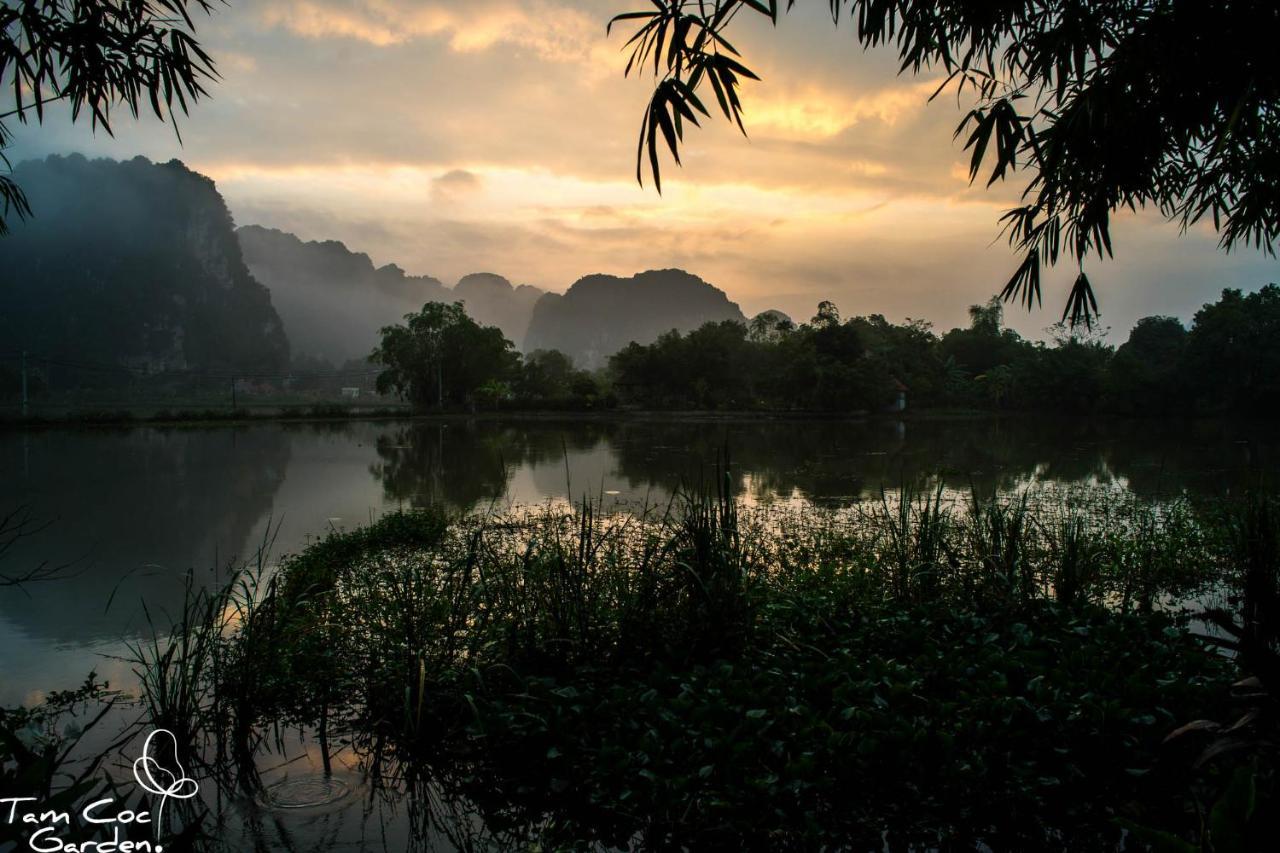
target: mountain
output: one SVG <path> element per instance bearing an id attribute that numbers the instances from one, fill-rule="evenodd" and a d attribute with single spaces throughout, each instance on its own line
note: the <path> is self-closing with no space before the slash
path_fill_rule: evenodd
<path id="1" fill-rule="evenodd" d="M 73 155 L 20 163 L 13 174 L 30 199 L 35 215 L 27 221 L 12 221 L 14 231 L 0 242 L 0 338 L 8 349 L 26 349 L 39 358 L 99 365 L 99 381 L 127 381 L 130 373 L 101 367 L 114 364 L 148 370 L 238 370 L 268 373 L 285 369 L 289 358 L 288 340 L 268 290 L 252 278 L 243 260 L 231 217 L 213 182 L 175 160 L 160 165 L 140 157 L 122 163 Z"/>
<path id="2" fill-rule="evenodd" d="M 520 346 L 525 339 L 534 307 L 545 291 L 530 285 L 513 286 L 506 278 L 490 273 L 473 273 L 461 278 L 453 290 L 453 298 L 463 301 L 468 315 L 483 325 L 495 325 L 502 329 L 506 337 Z"/>
<path id="3" fill-rule="evenodd" d="M 571 356 L 579 367 L 593 369 L 604 365 L 610 355 L 632 342 L 648 345 L 661 334 L 673 329 L 686 333 L 710 321 L 731 320 L 746 322 L 742 311 L 722 291 L 694 275 L 679 269 L 645 271 L 628 278 L 597 274 L 580 278 L 563 295 L 551 293 L 543 295 L 535 305 L 524 346 L 526 353 L 538 349 L 558 349 Z"/>
<path id="4" fill-rule="evenodd" d="M 759 339 L 773 339 L 780 335 L 783 329 L 794 327 L 794 321 L 785 313 L 776 309 L 767 309 L 760 312 L 750 319 L 747 324 L 753 336 Z"/>
<path id="5" fill-rule="evenodd" d="M 433 277 L 408 275 L 394 263 L 376 268 L 368 255 L 350 250 L 341 241 L 306 242 L 287 232 L 250 225 L 237 231 L 246 262 L 255 277 L 269 287 L 298 355 L 321 357 L 338 366 L 353 358 L 365 358 L 378 342 L 379 328 L 402 321 L 404 314 L 419 311 L 427 301 L 463 301 L 469 316 L 485 325 L 496 325 L 518 345 L 523 340 L 534 304 L 544 291 L 525 285 L 514 287 L 506 278 L 486 272 L 464 276 L 452 290 Z"/>
<path id="6" fill-rule="evenodd" d="M 249 224 L 236 231 L 247 264 L 254 277 L 268 287 L 290 337 L 295 355 L 325 358 L 335 366 L 368 355 L 377 343 L 380 327 L 399 322 L 405 314 L 420 310 L 425 302 L 451 300 L 450 290 L 431 276 L 411 276 L 395 265 L 376 267 L 366 254 L 351 251 L 339 241 L 305 242 L 290 233 Z"/>

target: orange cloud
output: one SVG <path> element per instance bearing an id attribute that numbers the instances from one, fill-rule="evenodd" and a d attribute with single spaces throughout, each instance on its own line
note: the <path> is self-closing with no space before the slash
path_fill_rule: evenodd
<path id="1" fill-rule="evenodd" d="M 531 51 L 542 59 L 559 62 L 572 61 L 596 62 L 602 58 L 603 27 L 601 19 L 582 10 L 543 0 L 532 2 L 407 2 L 403 0 L 359 0 L 347 4 L 328 0 L 289 0 L 269 5 L 259 14 L 263 25 L 280 28 L 307 39 L 349 38 L 382 48 L 405 44 L 424 38 L 442 38 L 455 53 L 481 52 L 499 45 L 511 45 Z"/>
<path id="2" fill-rule="evenodd" d="M 778 136 L 802 139 L 827 139 L 870 119 L 892 126 L 908 115 L 919 113 L 926 107 L 928 98 L 936 89 L 939 81 L 927 80 L 888 87 L 872 92 L 851 97 L 844 94 L 813 88 L 792 89 L 780 92 L 766 85 L 758 86 L 747 101 L 746 118 L 749 130 L 759 128 Z"/>

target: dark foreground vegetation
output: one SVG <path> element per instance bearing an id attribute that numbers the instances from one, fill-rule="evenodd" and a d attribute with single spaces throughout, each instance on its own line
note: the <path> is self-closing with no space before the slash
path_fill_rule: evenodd
<path id="1" fill-rule="evenodd" d="M 1009 496 L 957 505 L 934 491 L 853 511 L 746 509 L 715 495 L 693 495 L 670 507 L 605 516 L 590 505 L 454 519 L 433 511 L 389 515 L 367 528 L 328 537 L 268 574 L 240 574 L 221 593 L 193 593 L 178 625 L 135 650 L 146 722 L 175 732 L 182 755 L 227 793 L 258 791 L 262 767 L 282 762 L 280 732 L 301 728 L 325 757 L 356 762 L 370 783 L 369 797 L 402 810 L 420 844 L 432 832 L 475 847 L 575 849 L 598 845 L 638 849 L 1086 849 L 1255 850 L 1274 832 L 1274 706 L 1277 645 L 1277 517 L 1263 500 L 1219 512 L 1079 495 L 1042 502 Z M 1235 609 L 1201 613 L 1194 625 L 1171 603 L 1194 600 Z M 190 803 L 172 806 L 174 818 L 198 824 L 201 812 Z M 1223 639 L 1209 642 L 1192 629 L 1213 623 Z"/>

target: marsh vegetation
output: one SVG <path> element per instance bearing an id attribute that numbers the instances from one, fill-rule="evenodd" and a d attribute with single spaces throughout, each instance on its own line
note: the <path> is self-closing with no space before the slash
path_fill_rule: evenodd
<path id="1" fill-rule="evenodd" d="M 938 488 L 903 492 L 850 508 L 744 507 L 712 477 L 664 505 L 610 513 L 591 503 L 451 516 L 435 509 L 390 514 L 368 527 L 327 537 L 268 572 L 243 572 L 216 593 L 193 592 L 178 623 L 135 651 L 146 718 L 177 733 L 181 749 L 233 799 L 270 797 L 264 769 L 288 760 L 291 731 L 320 756 L 318 775 L 353 767 L 369 800 L 412 825 L 414 844 L 506 849 L 768 847 L 773 849 L 1116 848 L 1166 832 L 1191 844 L 1212 844 L 1199 814 L 1221 800 L 1241 766 L 1257 803 L 1225 823 L 1242 839 L 1257 839 L 1274 775 L 1263 750 L 1249 747 L 1197 765 L 1195 736 L 1161 744 L 1185 722 L 1229 716 L 1238 661 L 1202 637 L 1214 622 L 1249 632 L 1223 614 L 1269 606 L 1275 602 L 1274 518 L 1264 500 L 1207 510 L 1180 499 L 1156 504 L 1089 489 L 1046 500 L 1032 492 L 955 500 Z M 1256 715 L 1239 732 L 1268 723 Z"/>

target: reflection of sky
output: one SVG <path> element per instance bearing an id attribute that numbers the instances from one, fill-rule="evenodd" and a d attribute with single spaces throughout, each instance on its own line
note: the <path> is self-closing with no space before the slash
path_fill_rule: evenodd
<path id="1" fill-rule="evenodd" d="M 0 436 L 0 509 L 24 504 L 53 526 L 15 548 L 3 572 L 45 560 L 71 563 L 75 578 L 0 592 L 0 702 L 22 699 L 33 690 L 73 687 L 94 667 L 115 681 L 128 678 L 128 667 L 100 656 L 123 654 L 120 638 L 137 637 L 146 629 L 138 602 L 144 599 L 162 621 L 180 605 L 184 573 L 191 568 L 199 584 L 215 581 L 222 567 L 253 559 L 260 544 L 270 541 L 269 562 L 299 550 L 331 528 L 351 529 L 389 510 L 437 499 L 455 511 L 575 504 L 586 496 L 610 511 L 665 507 L 678 487 L 714 486 L 715 457 L 729 447 L 736 495 L 747 506 L 778 504 L 794 508 L 813 500 L 828 507 L 879 503 L 882 488 L 891 502 L 904 484 L 920 495 L 942 480 L 945 501 L 967 503 L 973 487 L 983 496 L 1030 491 L 1045 502 L 1084 488 L 1156 498 L 1182 492 L 1208 496 L 1238 490 L 1258 469 L 1276 472 L 1276 437 L 1231 423 L 1166 426 L 1145 422 L 1108 424 L 1030 420 L 885 423 L 821 422 L 456 422 L 345 423 L 334 427 L 270 424 L 238 429 L 51 431 Z"/>
<path id="2" fill-rule="evenodd" d="M 625 28 L 606 39 L 603 23 L 616 11 L 650 6 L 644 0 L 246 0 L 198 17 L 201 38 L 217 60 L 222 77 L 184 123 L 182 146 L 166 125 L 115 118 L 114 137 L 69 125 L 56 108 L 43 128 L 13 123 L 15 161 L 52 152 L 183 161 L 216 180 L 237 222 L 283 228 L 307 239 L 339 239 L 374 259 L 452 283 L 465 273 L 491 269 L 514 281 L 561 291 L 582 275 L 682 266 L 721 287 L 750 314 L 771 307 L 808 319 L 820 299 L 833 299 L 846 315 L 882 312 L 892 320 L 925 317 L 944 329 L 966 322 L 965 309 L 998 291 L 1017 263 L 999 238 L 998 215 L 1014 203 L 1021 184 L 968 188 L 965 151 L 951 136 L 966 106 L 946 96 L 928 103 L 934 80 L 898 77 L 892 50 L 859 51 L 849 32 L 832 29 L 823 3 L 802 4 L 775 29 L 748 17 L 732 38 L 764 80 L 744 86 L 748 141 L 722 121 L 690 133 L 684 168 L 668 167 L 662 197 L 632 179 L 635 136 L 650 85 L 623 77 Z M 1275 262 L 1252 250 L 1223 255 L 1203 224 L 1184 237 L 1155 215 L 1119 215 L 1113 234 L 1118 260 L 1086 267 L 1101 293 L 1103 317 L 1122 341 L 1138 316 L 1156 313 L 1187 317 L 1224 287 L 1255 288 L 1275 278 Z M 1009 313 L 1018 330 L 1035 335 L 1054 320 L 1076 270 L 1046 272 L 1046 311 Z"/>

